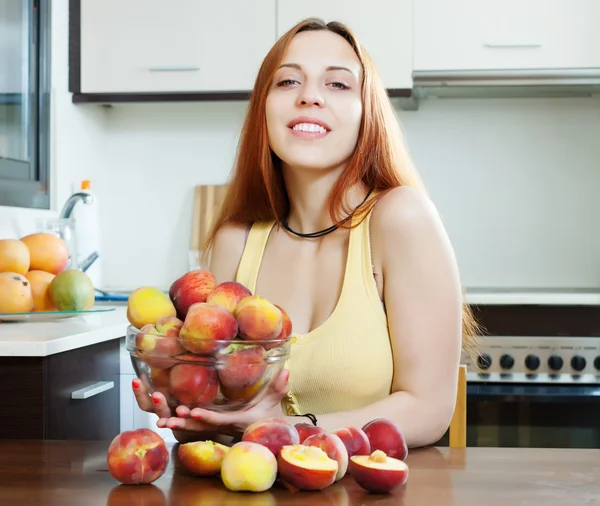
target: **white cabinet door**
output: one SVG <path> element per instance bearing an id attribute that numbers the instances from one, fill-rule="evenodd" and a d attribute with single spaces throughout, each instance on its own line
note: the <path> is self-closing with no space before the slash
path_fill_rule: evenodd
<path id="1" fill-rule="evenodd" d="M 326 21 L 339 21 L 345 23 L 355 34 L 374 62 L 386 88 L 391 89 L 401 89 L 412 88 L 413 34 L 413 0 L 330 0 L 277 0 L 277 33 L 279 37 L 303 18 L 319 17 Z"/>
<path id="2" fill-rule="evenodd" d="M 596 0 L 415 0 L 415 70 L 547 69 L 600 67 L 600 1 Z"/>
<path id="3" fill-rule="evenodd" d="M 262 60 L 275 41 L 275 0 L 256 0 L 232 3 L 223 1 L 204 0 L 84 0 L 81 7 L 81 93 L 238 91 L 251 90 Z"/>

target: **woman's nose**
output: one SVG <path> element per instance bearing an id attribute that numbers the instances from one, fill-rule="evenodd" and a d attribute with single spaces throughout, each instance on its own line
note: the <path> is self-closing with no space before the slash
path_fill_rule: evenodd
<path id="1" fill-rule="evenodd" d="M 322 95 L 317 87 L 313 85 L 303 85 L 300 90 L 297 97 L 296 104 L 299 106 L 312 106 L 314 105 L 320 107 L 324 106 L 324 100 Z"/>

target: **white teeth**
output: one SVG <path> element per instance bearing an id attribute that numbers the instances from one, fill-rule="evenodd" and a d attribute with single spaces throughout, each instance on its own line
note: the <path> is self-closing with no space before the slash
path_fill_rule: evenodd
<path id="1" fill-rule="evenodd" d="M 299 123 L 294 126 L 293 129 L 294 130 L 298 131 L 311 132 L 326 133 L 328 131 L 326 129 L 319 125 L 314 124 L 310 123 Z"/>

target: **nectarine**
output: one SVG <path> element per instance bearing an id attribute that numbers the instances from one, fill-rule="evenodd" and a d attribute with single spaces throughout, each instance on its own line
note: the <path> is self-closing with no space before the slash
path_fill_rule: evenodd
<path id="1" fill-rule="evenodd" d="M 306 446 L 299 444 L 283 446 L 277 457 L 278 468 L 280 476 L 283 482 L 296 488 L 302 490 L 321 490 L 331 485 L 335 482 L 338 469 L 338 462 L 328 457 L 326 452 L 317 447 Z"/>
<path id="2" fill-rule="evenodd" d="M 207 296 L 216 286 L 216 279 L 213 273 L 207 270 L 197 269 L 184 274 L 172 283 L 169 292 L 169 296 L 177 311 L 177 315 L 180 319 L 185 320 L 189 309 L 194 303 L 206 302 Z"/>
<path id="3" fill-rule="evenodd" d="M 238 303 L 244 298 L 252 295 L 249 289 L 239 282 L 231 281 L 226 281 L 215 286 L 207 296 L 206 302 L 218 304 L 226 308 L 231 312 L 233 312 Z"/>
<path id="4" fill-rule="evenodd" d="M 177 336 L 161 335 L 157 328 L 153 325 L 148 324 L 143 326 L 136 335 L 136 342 L 137 354 L 145 363 L 154 368 L 166 369 L 176 364 L 174 357 L 185 352 L 184 348 L 180 344 Z"/>
<path id="5" fill-rule="evenodd" d="M 276 418 L 268 418 L 256 422 L 246 427 L 241 440 L 260 444 L 268 448 L 276 456 L 283 446 L 299 444 L 299 435 L 296 428 L 285 420 Z"/>
<path id="6" fill-rule="evenodd" d="M 303 443 L 305 439 L 314 434 L 319 434 L 327 432 L 322 427 L 313 425 L 308 423 L 296 423 L 295 426 L 298 432 L 299 436 L 299 442 Z"/>
<path id="7" fill-rule="evenodd" d="M 132 431 L 125 431 L 116 436 L 109 445 L 107 456 L 107 463 L 109 472 L 115 479 L 124 484 L 149 484 L 161 477 L 166 470 L 169 460 L 169 452 L 162 437 L 150 429 L 143 428 Z"/>
<path id="8" fill-rule="evenodd" d="M 208 405 L 214 401 L 218 395 L 219 389 L 218 380 L 216 372 L 212 367 L 198 365 L 182 364 L 178 364 L 171 369 L 170 376 L 170 390 L 173 396 L 179 400 L 184 405 L 201 407 Z"/>
<path id="9" fill-rule="evenodd" d="M 238 330 L 237 322 L 232 313 L 222 306 L 217 304 L 205 303 L 196 303 L 190 307 L 179 334 L 182 346 L 193 353 L 204 355 L 210 355 L 227 345 L 222 341 L 230 341 L 236 337 Z"/>
<path id="10" fill-rule="evenodd" d="M 221 470 L 222 461 L 230 448 L 217 442 L 209 441 L 196 441 L 179 445 L 178 451 L 178 457 L 183 467 L 191 473 L 198 476 L 209 476 L 218 475 Z"/>
<path id="11" fill-rule="evenodd" d="M 305 446 L 312 446 L 322 449 L 328 456 L 330 458 L 338 462 L 338 466 L 336 482 L 345 476 L 348 466 L 348 453 L 344 444 L 340 438 L 337 435 L 329 433 L 319 433 L 308 437 L 301 443 Z"/>
<path id="12" fill-rule="evenodd" d="M 242 390 L 258 382 L 265 373 L 267 368 L 266 357 L 266 350 L 261 346 L 248 346 L 232 343 L 224 352 L 221 356 L 224 365 L 219 367 L 218 374 L 221 384 L 227 388 L 233 390 Z"/>
<path id="13" fill-rule="evenodd" d="M 353 478 L 359 486 L 370 492 L 377 493 L 388 493 L 392 491 L 397 487 L 405 484 L 408 478 L 409 469 L 406 463 L 398 459 L 388 457 L 385 453 L 379 450 L 375 450 L 370 456 L 356 455 L 350 458 L 349 468 Z"/>
<path id="14" fill-rule="evenodd" d="M 248 441 L 241 441 L 231 447 L 223 459 L 221 467 L 221 478 L 226 488 L 232 491 L 240 491 L 261 492 L 270 489 L 274 483 L 277 476 L 277 459 L 270 450 L 259 444 Z"/>
<path id="15" fill-rule="evenodd" d="M 349 457 L 356 455 L 369 455 L 371 452 L 370 442 L 367 436 L 363 430 L 352 426 L 341 428 L 331 432 L 340 438 L 346 447 Z"/>
<path id="16" fill-rule="evenodd" d="M 264 297 L 257 295 L 252 295 L 241 300 L 236 307 L 234 311 L 234 315 L 238 323 L 240 335 L 247 340 L 273 340 L 277 338 L 282 331 L 283 323 L 283 316 L 280 310 L 273 304 Z"/>
<path id="17" fill-rule="evenodd" d="M 372 451 L 377 450 L 381 450 L 389 457 L 404 460 L 408 453 L 408 449 L 406 441 L 399 425 L 391 420 L 383 418 L 378 418 L 369 422 L 362 428 L 369 440 Z"/>
<path id="18" fill-rule="evenodd" d="M 138 288 L 132 292 L 128 298 L 127 311 L 127 319 L 135 328 L 140 329 L 145 325 L 155 325 L 161 317 L 174 316 L 177 314 L 174 306 L 167 295 L 158 288 L 145 286 Z"/>

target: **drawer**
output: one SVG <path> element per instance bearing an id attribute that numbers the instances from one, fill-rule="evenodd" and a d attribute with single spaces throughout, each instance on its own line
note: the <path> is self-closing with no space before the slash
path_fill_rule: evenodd
<path id="1" fill-rule="evenodd" d="M 110 440 L 120 432 L 120 412 L 119 339 L 109 341 L 59 354 L 48 357 L 45 367 L 46 385 L 47 391 L 45 397 L 45 439 Z"/>

